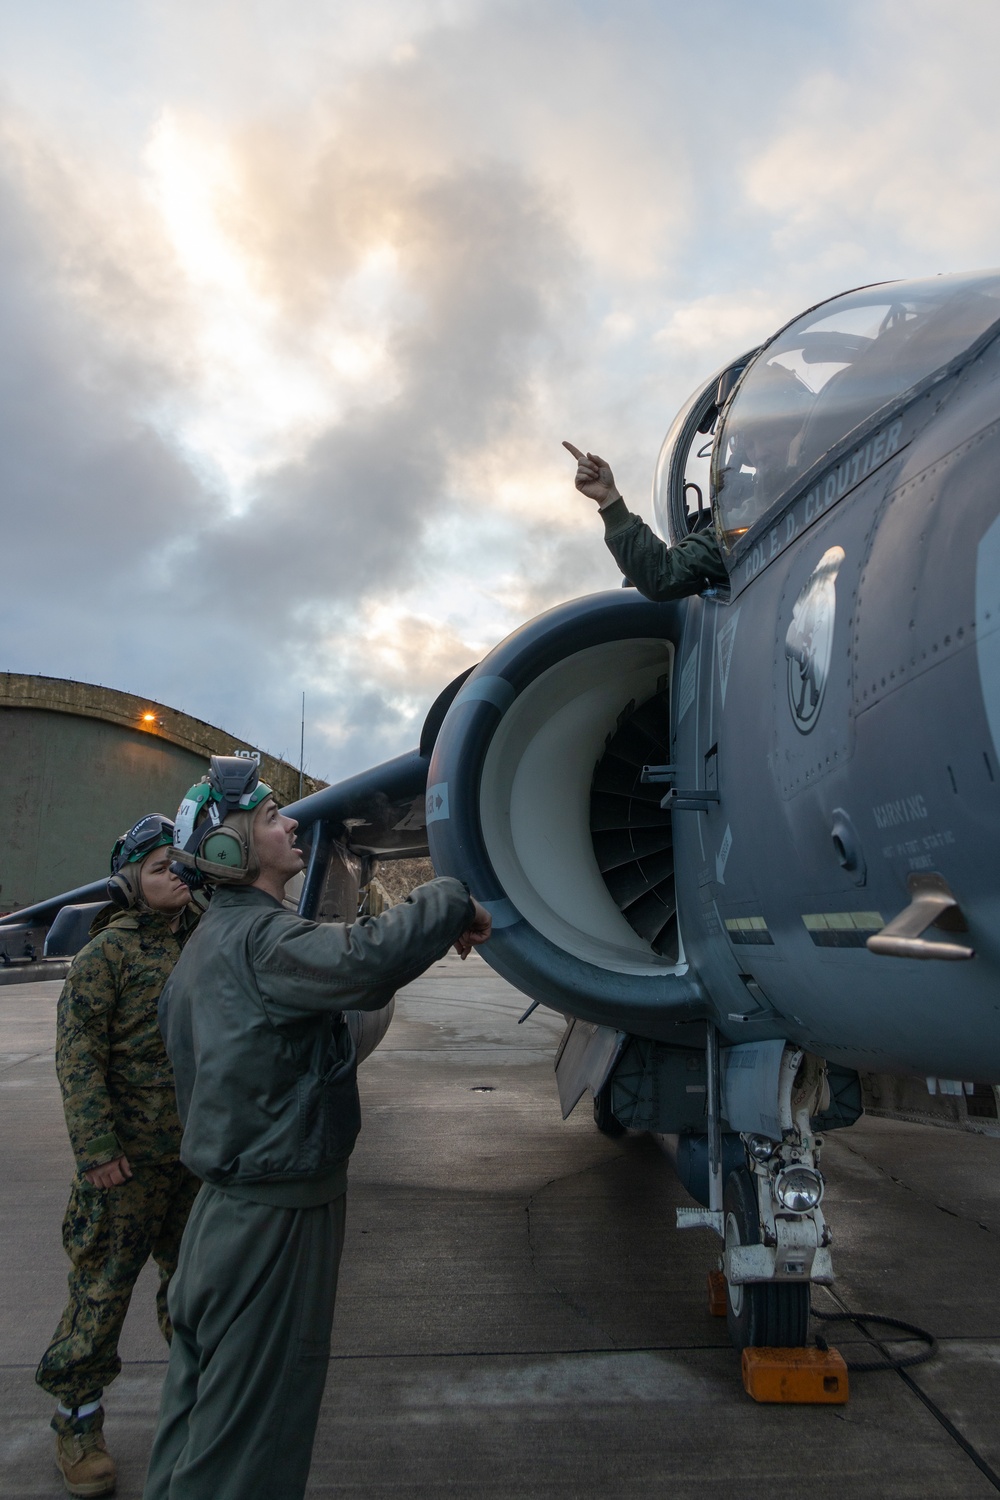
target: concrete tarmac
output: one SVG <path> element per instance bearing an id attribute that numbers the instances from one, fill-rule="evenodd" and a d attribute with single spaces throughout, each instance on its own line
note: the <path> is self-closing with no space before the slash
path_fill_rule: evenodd
<path id="1" fill-rule="evenodd" d="M 602 1500 L 608 1496 L 717 1500 L 891 1500 L 895 1497 L 989 1497 L 1000 1492 L 1000 1276 L 1000 1141 L 871 1119 L 829 1138 L 827 1211 L 835 1236 L 836 1300 L 820 1292 L 817 1305 L 887 1313 L 927 1327 L 942 1340 L 939 1359 L 908 1374 L 857 1375 L 847 1407 L 759 1407 L 745 1395 L 724 1323 L 708 1315 L 704 1280 L 717 1252 L 709 1232 L 675 1232 L 674 1208 L 689 1201 L 652 1140 L 607 1141 L 593 1126 L 587 1099 L 562 1123 L 551 1069 L 562 1020 L 541 1008 L 520 1028 L 515 1021 L 527 1002 L 475 956 L 464 965 L 451 955 L 401 995 L 388 1039 L 360 1071 L 364 1126 L 354 1157 L 332 1359 L 308 1494 L 350 1500 L 528 1500 Z M 59 1317 L 66 1285 L 59 1229 L 72 1167 L 52 1063 L 56 983 L 26 983 L 0 989 L 0 1131 L 6 1164 L 0 1180 L 0 1496 L 23 1499 L 64 1494 L 51 1459 L 50 1399 L 33 1384 L 34 1367 Z M 154 1324 L 152 1274 L 146 1268 L 125 1325 L 122 1375 L 106 1394 L 107 1436 L 120 1467 L 119 1500 L 140 1497 L 167 1353 Z M 848 1355 L 873 1357 L 860 1333 L 839 1328 L 830 1339 Z"/>

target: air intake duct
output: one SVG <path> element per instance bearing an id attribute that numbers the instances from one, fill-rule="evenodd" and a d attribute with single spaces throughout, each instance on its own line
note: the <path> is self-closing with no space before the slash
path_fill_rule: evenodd
<path id="1" fill-rule="evenodd" d="M 652 604 L 631 591 L 614 591 L 567 603 L 535 619 L 507 638 L 468 676 L 443 721 L 432 756 L 427 789 L 427 837 L 436 869 L 464 880 L 493 913 L 494 937 L 481 952 L 494 968 L 530 996 L 569 1014 L 646 1036 L 671 1038 L 677 1022 L 707 1015 L 702 989 L 686 966 L 676 910 L 670 816 L 659 808 L 663 789 L 641 783 L 642 766 L 670 761 L 670 674 L 682 617 L 674 604 Z"/>

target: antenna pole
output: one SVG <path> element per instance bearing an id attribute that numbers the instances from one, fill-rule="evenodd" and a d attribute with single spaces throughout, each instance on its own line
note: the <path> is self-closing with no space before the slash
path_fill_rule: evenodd
<path id="1" fill-rule="evenodd" d="M 303 794 L 304 764 L 304 744 L 305 722 L 305 692 L 303 691 L 302 695 L 301 718 L 300 757 L 299 780 L 298 796 L 301 801 Z"/>

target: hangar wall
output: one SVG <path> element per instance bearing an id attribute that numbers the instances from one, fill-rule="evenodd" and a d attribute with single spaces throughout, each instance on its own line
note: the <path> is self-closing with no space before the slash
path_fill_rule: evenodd
<path id="1" fill-rule="evenodd" d="M 109 854 L 116 837 L 146 812 L 159 811 L 172 816 L 185 790 L 206 771 L 210 754 L 255 750 L 220 730 L 163 705 L 110 689 L 58 679 L 0 673 L 0 915 L 99 878 L 107 872 Z M 298 797 L 299 770 L 262 753 L 261 773 L 285 803 Z M 323 783 L 304 777 L 303 792 L 318 790 Z"/>

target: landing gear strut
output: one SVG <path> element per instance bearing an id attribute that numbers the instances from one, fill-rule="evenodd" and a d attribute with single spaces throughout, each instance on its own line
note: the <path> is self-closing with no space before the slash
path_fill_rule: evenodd
<path id="1" fill-rule="evenodd" d="M 803 1347 L 807 1341 L 810 1310 L 810 1282 L 778 1283 L 771 1282 L 727 1282 L 727 1326 L 732 1341 L 737 1350 L 749 1347 Z M 756 1185 L 748 1170 L 740 1169 L 729 1174 L 724 1193 L 725 1243 L 727 1253 L 737 1246 L 755 1245 L 761 1243 L 761 1228 Z"/>
<path id="2" fill-rule="evenodd" d="M 678 1227 L 711 1226 L 725 1243 L 720 1265 L 727 1284 L 727 1323 L 735 1347 L 804 1347 L 808 1334 L 811 1283 L 829 1284 L 833 1278 L 829 1247 L 831 1237 L 820 1208 L 824 1186 L 818 1163 L 823 1139 L 812 1132 L 812 1120 L 827 1104 L 826 1066 L 821 1059 L 780 1041 L 733 1047 L 720 1054 L 717 1031 L 709 1025 L 706 1050 L 709 1163 L 709 1208 L 678 1210 Z M 730 1172 L 723 1185 L 721 1169 L 721 1118 L 742 1135 L 747 1165 Z"/>

